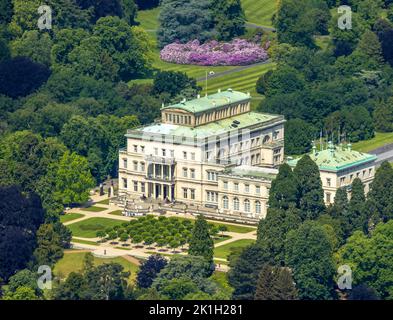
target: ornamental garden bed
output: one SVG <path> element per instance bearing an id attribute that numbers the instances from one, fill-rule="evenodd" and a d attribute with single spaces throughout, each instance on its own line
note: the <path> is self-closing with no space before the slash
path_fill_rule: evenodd
<path id="1" fill-rule="evenodd" d="M 268 59 L 268 55 L 265 49 L 255 43 L 242 39 L 234 39 L 233 41 L 225 43 L 219 42 L 214 40 L 206 42 L 202 44 L 197 40 L 191 41 L 185 44 L 177 43 L 173 43 L 166 46 L 161 50 L 160 55 L 161 60 L 171 63 L 206 66 L 243 66 L 265 61 Z M 266 48 L 269 46 L 268 42 Z"/>

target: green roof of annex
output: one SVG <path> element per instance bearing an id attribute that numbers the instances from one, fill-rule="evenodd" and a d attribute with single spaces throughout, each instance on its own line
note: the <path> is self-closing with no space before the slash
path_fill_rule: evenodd
<path id="1" fill-rule="evenodd" d="M 164 107 L 160 110 L 175 109 L 180 109 L 192 113 L 199 113 L 223 107 L 234 103 L 238 103 L 245 102 L 251 99 L 250 94 L 232 90 L 233 89 L 228 89 L 228 90 L 216 93 L 208 96 L 202 97 L 187 101 L 185 101 L 172 105 Z"/>
<path id="2" fill-rule="evenodd" d="M 376 160 L 377 156 L 373 155 L 352 150 L 351 145 L 345 146 L 341 145 L 339 146 L 335 146 L 330 142 L 328 148 L 324 150 L 317 151 L 315 145 L 313 148 L 313 152 L 309 155 L 312 160 L 317 164 L 320 170 L 333 171 L 335 172 L 359 165 L 372 162 Z M 293 167 L 297 164 L 299 158 L 293 159 L 287 161 L 288 164 Z"/>

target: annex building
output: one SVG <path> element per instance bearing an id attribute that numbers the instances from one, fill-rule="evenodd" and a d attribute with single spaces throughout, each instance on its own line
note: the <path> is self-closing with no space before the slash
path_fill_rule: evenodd
<path id="1" fill-rule="evenodd" d="M 266 216 L 268 196 L 271 183 L 277 174 L 279 165 L 284 162 L 284 117 L 280 115 L 266 114 L 251 111 L 250 106 L 251 95 L 229 89 L 211 95 L 162 107 L 160 121 L 126 132 L 127 145 L 119 154 L 119 196 L 128 199 L 157 199 L 169 202 L 183 203 L 188 206 L 213 209 L 219 215 L 253 219 L 260 219 Z M 320 167 L 326 193 L 326 203 L 334 199 L 335 190 L 343 184 L 342 177 L 346 177 L 345 183 L 350 184 L 350 175 L 362 177 L 363 171 L 368 174 L 363 177 L 367 183 L 372 180 L 375 157 L 356 153 L 348 149 L 335 149 L 334 153 L 331 149 L 313 153 L 315 160 Z M 295 165 L 297 160 L 291 159 L 290 164 Z"/>

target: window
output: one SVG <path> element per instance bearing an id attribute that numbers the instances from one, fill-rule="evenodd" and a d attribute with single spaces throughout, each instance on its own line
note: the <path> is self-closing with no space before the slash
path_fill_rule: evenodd
<path id="1" fill-rule="evenodd" d="M 188 174 L 188 169 L 187 168 L 183 168 L 183 177 L 186 178 L 187 178 Z"/>
<path id="2" fill-rule="evenodd" d="M 127 182 L 127 178 L 122 178 L 123 184 L 123 188 L 127 189 L 128 185 Z"/>
<path id="3" fill-rule="evenodd" d="M 238 198 L 234 198 L 233 203 L 233 207 L 235 211 L 239 211 L 239 200 Z"/>
<path id="4" fill-rule="evenodd" d="M 123 168 L 127 169 L 128 163 L 127 164 L 127 159 L 123 159 Z"/>
<path id="5" fill-rule="evenodd" d="M 165 157 L 166 157 L 166 149 L 162 149 L 162 156 Z"/>
<path id="6" fill-rule="evenodd" d="M 138 152 L 138 146 L 137 145 L 133 145 L 133 150 L 134 152 Z"/>
<path id="7" fill-rule="evenodd" d="M 192 200 L 195 200 L 195 189 L 190 189 L 191 197 Z"/>
<path id="8" fill-rule="evenodd" d="M 170 150 L 170 155 L 173 159 L 174 157 L 174 150 Z"/>
<path id="9" fill-rule="evenodd" d="M 239 183 L 234 183 L 234 191 L 239 191 Z"/>
<path id="10" fill-rule="evenodd" d="M 183 159 L 185 159 L 186 161 L 187 157 L 187 152 L 183 151 Z"/>
<path id="11" fill-rule="evenodd" d="M 157 157 L 158 154 L 158 148 L 154 148 L 154 152 Z"/>
<path id="12" fill-rule="evenodd" d="M 188 189 L 187 188 L 183 188 L 183 198 L 187 199 L 188 197 Z"/>
<path id="13" fill-rule="evenodd" d="M 145 164 L 146 163 L 142 162 L 140 164 L 140 171 L 144 172 L 145 170 Z"/>
<path id="14" fill-rule="evenodd" d="M 224 181 L 223 184 L 223 188 L 226 190 L 228 190 L 228 181 Z"/>
<path id="15" fill-rule="evenodd" d="M 261 194 L 261 187 L 259 186 L 254 187 L 256 188 L 256 194 Z"/>
<path id="16" fill-rule="evenodd" d="M 279 133 L 279 131 L 275 131 L 273 134 L 273 140 L 277 140 Z"/>
<path id="17" fill-rule="evenodd" d="M 373 175 L 372 174 L 372 168 L 370 168 L 369 171 L 369 176 Z"/>
<path id="18" fill-rule="evenodd" d="M 228 198 L 229 197 L 225 196 L 223 198 L 223 208 L 225 209 L 229 209 L 229 203 Z"/>
<path id="19" fill-rule="evenodd" d="M 141 192 L 144 193 L 145 193 L 145 184 L 143 181 L 141 184 Z"/>
<path id="20" fill-rule="evenodd" d="M 133 181 L 134 192 L 138 192 L 138 182 L 137 181 Z"/>
<path id="21" fill-rule="evenodd" d="M 191 160 L 195 160 L 195 153 L 193 153 L 195 152 L 191 153 Z"/>
<path id="22" fill-rule="evenodd" d="M 345 182 L 345 177 L 341 177 L 340 180 L 340 185 L 342 186 Z"/>
<path id="23" fill-rule="evenodd" d="M 140 146 L 142 154 L 143 152 L 144 154 L 145 148 L 145 146 Z"/>
<path id="24" fill-rule="evenodd" d="M 212 202 L 218 202 L 218 193 L 216 192 L 207 191 L 207 201 Z"/>
<path id="25" fill-rule="evenodd" d="M 326 193 L 326 201 L 327 203 L 331 203 L 331 193 Z"/>
<path id="26" fill-rule="evenodd" d="M 133 161 L 133 169 L 134 171 L 138 171 L 138 162 L 137 161 Z"/>
<path id="27" fill-rule="evenodd" d="M 256 201 L 255 204 L 255 210 L 256 214 L 261 214 L 261 205 L 260 201 Z"/>
<path id="28" fill-rule="evenodd" d="M 326 181 L 327 186 L 330 187 L 331 185 L 331 178 L 327 178 Z"/>
<path id="29" fill-rule="evenodd" d="M 218 180 L 218 176 L 217 172 L 211 171 L 207 171 L 207 176 L 209 181 L 216 181 Z"/>
<path id="30" fill-rule="evenodd" d="M 190 177 L 193 179 L 195 179 L 195 169 L 190 169 Z"/>
<path id="31" fill-rule="evenodd" d="M 211 155 L 211 152 L 207 151 L 205 154 L 206 161 L 207 160 L 209 160 Z"/>
<path id="32" fill-rule="evenodd" d="M 366 174 L 366 170 L 363 170 L 362 174 L 363 178 L 364 178 Z"/>
<path id="33" fill-rule="evenodd" d="M 245 187 L 245 192 L 248 193 L 250 192 L 250 185 L 246 184 Z"/>
<path id="34" fill-rule="evenodd" d="M 250 208 L 250 202 L 247 198 L 244 202 L 244 210 L 245 212 L 249 212 L 251 211 Z"/>

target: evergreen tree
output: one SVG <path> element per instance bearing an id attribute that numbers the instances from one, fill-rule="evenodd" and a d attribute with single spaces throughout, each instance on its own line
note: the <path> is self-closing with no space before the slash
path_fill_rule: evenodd
<path id="1" fill-rule="evenodd" d="M 303 220 L 308 219 L 316 219 L 326 209 L 324 203 L 324 193 L 322 187 L 322 183 L 320 177 L 319 169 L 315 162 L 307 155 L 301 158 L 298 162 L 294 170 L 295 177 L 296 177 L 298 185 L 298 191 L 299 207 L 301 211 L 301 216 Z"/>
<path id="2" fill-rule="evenodd" d="M 382 47 L 377 35 L 373 31 L 367 30 L 362 36 L 358 44 L 357 48 L 355 52 L 361 55 L 364 60 L 363 65 L 367 70 L 380 68 L 383 61 Z"/>
<path id="3" fill-rule="evenodd" d="M 210 236 L 208 223 L 202 215 L 199 215 L 196 220 L 193 231 L 191 239 L 189 245 L 189 249 L 188 251 L 189 255 L 198 256 L 203 256 L 208 262 L 213 262 L 214 248 L 214 242 Z"/>
<path id="4" fill-rule="evenodd" d="M 255 296 L 255 300 L 295 300 L 297 297 L 297 291 L 294 284 L 291 273 L 287 268 L 273 267 L 268 265 L 264 265 L 259 275 L 256 290 Z"/>
<path id="5" fill-rule="evenodd" d="M 367 224 L 367 216 L 365 216 L 365 199 L 366 201 L 364 190 L 364 186 L 362 182 L 359 178 L 353 180 L 352 186 L 351 199 L 349 203 L 349 208 L 350 214 L 349 214 L 351 222 L 352 230 L 359 230 L 363 231 Z"/>
<path id="6" fill-rule="evenodd" d="M 386 102 L 384 102 L 378 103 L 374 110 L 373 115 L 374 122 L 376 130 L 379 132 L 392 132 L 393 130 L 393 98 L 391 98 Z"/>
<path id="7" fill-rule="evenodd" d="M 300 299 L 309 300 L 324 300 L 333 298 L 333 277 L 335 270 L 333 260 L 333 250 L 331 241 L 324 227 L 317 222 L 313 221 L 306 221 L 296 230 L 290 231 L 287 236 L 285 248 L 286 260 L 286 265 L 293 270 L 294 277 L 299 294 Z"/>
<path id="8" fill-rule="evenodd" d="M 137 275 L 137 279 L 138 287 L 143 288 L 149 288 L 153 282 L 157 275 L 167 264 L 167 260 L 161 256 L 159 255 L 151 255 L 147 260 L 143 262 L 139 269 L 139 271 Z"/>
<path id="9" fill-rule="evenodd" d="M 265 219 L 260 220 L 257 235 L 257 243 L 264 244 L 272 260 L 277 266 L 284 265 L 285 261 L 285 254 L 284 247 L 286 236 L 289 231 L 297 229 L 301 223 L 301 220 L 299 214 L 299 210 L 295 208 L 289 208 L 288 210 L 269 208 Z"/>
<path id="10" fill-rule="evenodd" d="M 385 161 L 381 165 L 377 170 L 375 175 L 374 180 L 371 185 L 371 189 L 368 195 L 368 199 L 366 204 L 367 208 L 368 214 L 372 219 L 374 224 L 380 221 L 386 221 L 393 218 L 393 168 L 389 162 Z"/>
<path id="11" fill-rule="evenodd" d="M 290 207 L 295 207 L 297 203 L 297 182 L 293 172 L 291 168 L 288 164 L 282 164 L 279 168 L 279 172 L 275 179 L 272 182 L 269 194 L 269 208 L 287 209 Z"/>
<path id="12" fill-rule="evenodd" d="M 246 18 L 240 0 L 213 0 L 211 10 L 212 11 L 215 23 L 215 30 L 217 31 L 219 40 L 228 41 L 234 38 L 244 34 L 245 30 L 245 26 Z"/>
<path id="13" fill-rule="evenodd" d="M 230 262 L 230 269 L 228 273 L 228 279 L 229 283 L 234 289 L 232 296 L 233 299 L 238 300 L 253 300 L 255 295 L 257 279 L 260 271 L 265 264 L 274 264 L 265 245 L 263 243 L 259 244 L 255 244 L 245 248 L 232 265 Z"/>

